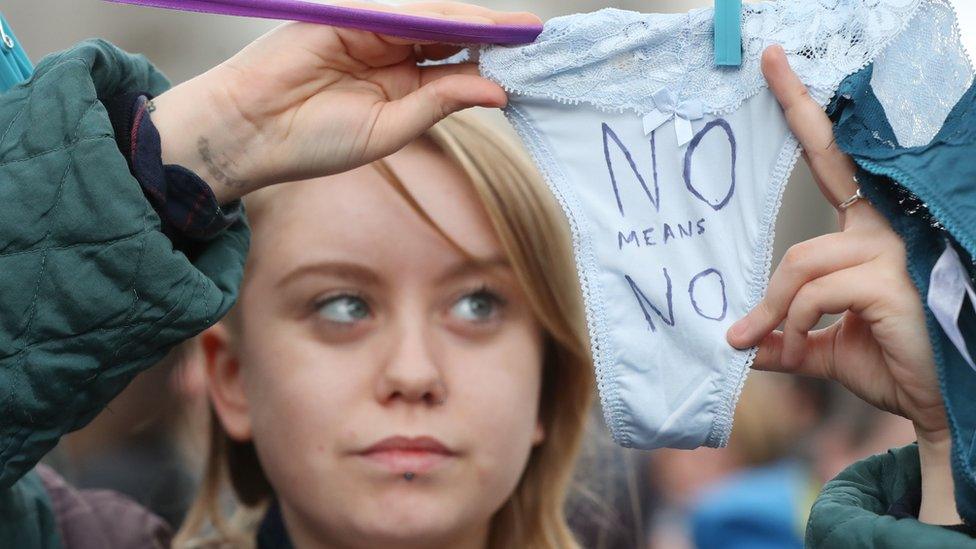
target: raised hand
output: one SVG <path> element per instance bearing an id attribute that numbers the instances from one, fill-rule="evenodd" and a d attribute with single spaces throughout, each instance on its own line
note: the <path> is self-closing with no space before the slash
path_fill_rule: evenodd
<path id="1" fill-rule="evenodd" d="M 407 144 L 450 113 L 473 106 L 502 107 L 508 102 L 503 88 L 479 75 L 476 65 L 471 63 L 418 68 L 417 58 L 442 59 L 460 50 L 453 45 L 414 42 L 368 32 L 293 22 L 277 28 L 214 69 L 157 97 L 153 121 L 161 133 L 164 162 L 188 167 L 209 182 L 222 203 L 271 184 L 339 173 L 385 156 Z M 372 4 L 343 4 L 366 9 L 387 9 L 415 15 L 494 24 L 538 24 L 540 19 L 528 13 L 502 13 L 475 6 L 450 2 L 432 2 L 393 8 Z"/>
<path id="2" fill-rule="evenodd" d="M 916 428 L 923 462 L 923 519 L 939 522 L 960 522 L 954 508 L 948 456 L 950 438 L 921 299 L 908 274 L 904 244 L 882 215 L 865 199 L 857 200 L 844 209 L 839 206 L 857 192 L 854 163 L 835 146 L 831 122 L 790 67 L 783 49 L 775 46 L 764 52 L 763 69 L 771 89 L 783 108 L 790 127 L 799 140 L 816 181 L 827 200 L 838 210 L 840 230 L 793 246 L 771 278 L 768 291 L 761 303 L 729 330 L 728 341 L 737 348 L 760 347 L 753 368 L 834 379 L 870 404 L 913 420 Z M 842 318 L 825 329 L 812 331 L 824 314 L 843 314 Z M 775 330 L 783 322 L 782 332 Z"/>

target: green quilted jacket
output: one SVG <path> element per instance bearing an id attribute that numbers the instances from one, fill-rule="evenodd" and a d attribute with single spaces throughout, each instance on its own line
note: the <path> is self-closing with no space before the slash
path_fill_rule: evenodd
<path id="1" fill-rule="evenodd" d="M 119 151 L 102 100 L 128 92 L 163 93 L 169 82 L 142 57 L 128 54 L 105 42 L 94 40 L 42 60 L 31 80 L 0 95 L 0 547 L 60 547 L 49 500 L 32 468 L 66 433 L 84 426 L 139 373 L 161 360 L 172 347 L 211 326 L 227 312 L 236 298 L 250 236 L 243 220 L 188 258 L 160 231 L 161 223 Z"/>
<path id="2" fill-rule="evenodd" d="M 811 511 L 806 534 L 806 546 L 819 549 L 873 548 L 910 549 L 976 549 L 976 540 L 964 534 L 937 526 L 925 524 L 913 519 L 899 519 L 885 515 L 889 507 L 911 489 L 920 491 L 920 470 L 918 448 L 912 445 L 869 458 L 851 466 L 825 485 Z"/>

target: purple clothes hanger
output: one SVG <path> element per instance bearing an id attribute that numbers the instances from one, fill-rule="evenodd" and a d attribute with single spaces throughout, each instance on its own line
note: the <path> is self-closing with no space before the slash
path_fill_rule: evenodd
<path id="1" fill-rule="evenodd" d="M 177 10 L 238 16 L 300 21 L 368 31 L 405 38 L 446 43 L 471 44 L 475 43 L 518 44 L 533 42 L 542 31 L 542 25 L 498 25 L 462 22 L 394 13 L 321 4 L 300 0 L 105 0 L 111 2 Z"/>

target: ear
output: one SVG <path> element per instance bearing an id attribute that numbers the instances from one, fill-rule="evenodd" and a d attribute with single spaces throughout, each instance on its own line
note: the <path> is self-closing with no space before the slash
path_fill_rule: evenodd
<path id="1" fill-rule="evenodd" d="M 535 430 L 532 439 L 532 443 L 533 447 L 539 446 L 545 441 L 546 437 L 546 431 L 541 419 L 540 418 L 537 422 Z"/>
<path id="2" fill-rule="evenodd" d="M 204 332 L 200 339 L 206 366 L 207 384 L 210 400 L 225 431 L 233 439 L 239 442 L 245 442 L 251 439 L 252 434 L 248 400 L 245 392 L 241 368 L 229 332 L 222 322 Z"/>

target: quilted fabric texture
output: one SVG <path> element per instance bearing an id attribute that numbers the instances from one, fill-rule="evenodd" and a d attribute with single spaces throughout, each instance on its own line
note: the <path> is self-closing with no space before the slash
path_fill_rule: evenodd
<path id="1" fill-rule="evenodd" d="M 920 488 L 919 456 L 917 446 L 912 445 L 868 458 L 849 467 L 825 486 L 813 509 L 807 529 L 805 545 L 809 549 L 866 548 L 913 549 L 976 548 L 976 540 L 962 533 L 913 520 L 900 520 L 886 514 L 888 508 L 903 495 L 909 487 Z"/>
<path id="2" fill-rule="evenodd" d="M 134 90 L 160 94 L 169 84 L 143 57 L 127 54 L 104 41 L 89 41 L 41 61 L 30 81 L 0 96 L 0 489 L 11 485 L 55 445 L 62 434 L 85 425 L 137 374 L 160 360 L 173 346 L 209 327 L 223 316 L 235 301 L 249 240 L 249 229 L 243 220 L 189 257 L 160 232 L 160 221 L 119 152 L 101 100 Z"/>

